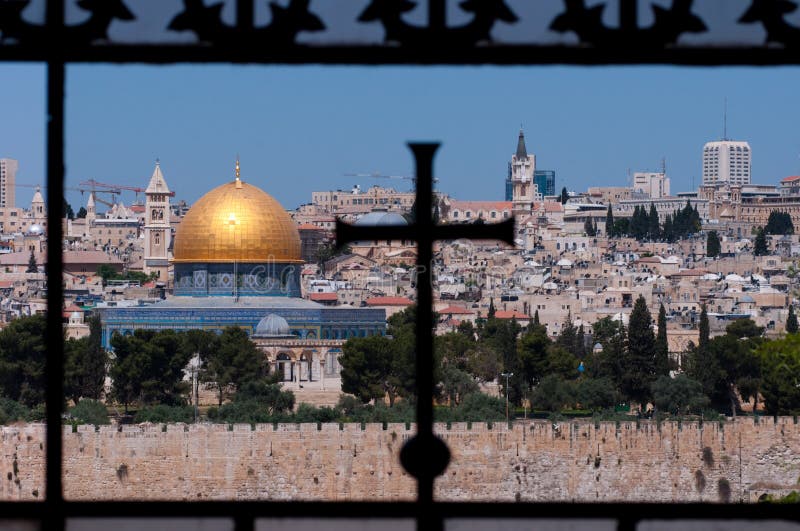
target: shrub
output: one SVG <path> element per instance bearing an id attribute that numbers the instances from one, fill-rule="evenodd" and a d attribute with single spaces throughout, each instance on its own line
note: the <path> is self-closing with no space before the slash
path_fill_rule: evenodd
<path id="1" fill-rule="evenodd" d="M 99 401 L 90 399 L 81 399 L 78 404 L 69 411 L 69 418 L 76 424 L 81 424 L 104 425 L 110 423 L 108 416 L 107 410 L 105 405 Z"/>
<path id="2" fill-rule="evenodd" d="M 192 406 L 185 405 L 183 406 L 170 406 L 162 404 L 141 409 L 135 413 L 134 422 L 139 423 L 145 422 L 158 423 L 174 423 L 178 422 L 185 423 L 190 423 L 194 422 L 194 410 Z"/>
<path id="3" fill-rule="evenodd" d="M 0 397 L 0 425 L 7 424 L 17 421 L 28 420 L 31 411 L 21 403 L 5 397 Z"/>

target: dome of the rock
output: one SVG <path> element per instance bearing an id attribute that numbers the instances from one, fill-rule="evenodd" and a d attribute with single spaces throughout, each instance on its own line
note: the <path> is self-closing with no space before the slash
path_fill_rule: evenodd
<path id="1" fill-rule="evenodd" d="M 194 204 L 184 217 L 176 231 L 173 250 L 174 263 L 218 263 L 222 262 L 261 263 L 268 262 L 301 263 L 301 243 L 295 223 L 277 200 L 257 187 L 238 180 L 224 184 L 208 192 Z"/>

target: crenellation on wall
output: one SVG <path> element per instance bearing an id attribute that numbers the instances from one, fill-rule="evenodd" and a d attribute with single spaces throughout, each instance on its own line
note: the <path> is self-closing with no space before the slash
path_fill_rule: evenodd
<path id="1" fill-rule="evenodd" d="M 791 418 L 739 418 L 726 422 L 557 422 L 541 420 L 507 423 L 457 423 L 436 425 L 435 430 L 447 443 L 452 453 L 451 465 L 436 483 L 436 499 L 499 501 L 705 501 L 753 501 L 765 493 L 779 493 L 800 485 L 800 426 Z M 416 482 L 400 467 L 399 454 L 403 444 L 414 435 L 414 427 L 403 424 L 332 424 L 244 424 L 231 426 L 210 424 L 152 424 L 116 426 L 66 426 L 64 432 L 65 493 L 69 499 L 155 499 L 408 500 L 415 498 Z M 0 500 L 34 499 L 44 493 L 44 425 L 3 426 L 0 434 Z"/>

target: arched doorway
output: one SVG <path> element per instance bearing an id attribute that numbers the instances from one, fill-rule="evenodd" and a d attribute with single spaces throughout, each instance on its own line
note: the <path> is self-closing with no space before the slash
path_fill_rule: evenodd
<path id="1" fill-rule="evenodd" d="M 305 351 L 300 355 L 299 362 L 299 381 L 313 381 L 312 367 L 313 355 L 309 352 Z"/>
<path id="2" fill-rule="evenodd" d="M 276 371 L 280 376 L 281 381 L 293 381 L 294 377 L 294 369 L 292 361 L 289 355 L 285 353 L 279 353 L 276 358 Z"/>

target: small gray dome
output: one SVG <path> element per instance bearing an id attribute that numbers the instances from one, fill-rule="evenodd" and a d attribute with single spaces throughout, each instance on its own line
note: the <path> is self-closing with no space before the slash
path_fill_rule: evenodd
<path id="1" fill-rule="evenodd" d="M 390 212 L 383 210 L 375 210 L 358 219 L 354 224 L 357 226 L 403 226 L 408 224 L 405 218 L 401 215 L 395 212 Z"/>
<path id="2" fill-rule="evenodd" d="M 282 317 L 273 313 L 266 315 L 258 324 L 254 335 L 262 337 L 279 337 L 290 336 L 291 334 L 290 328 L 288 322 Z"/>

